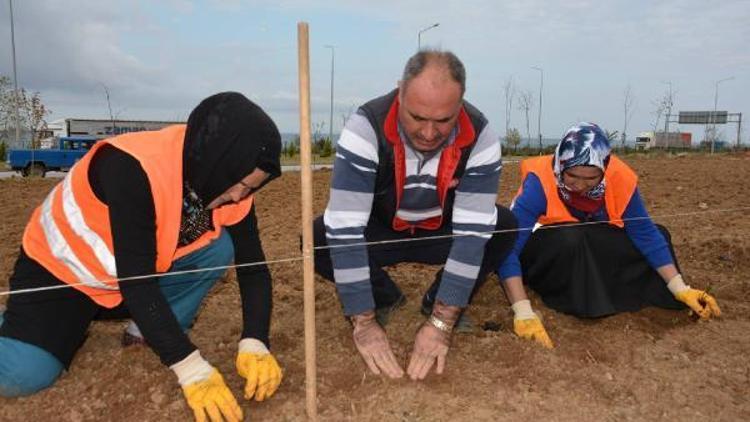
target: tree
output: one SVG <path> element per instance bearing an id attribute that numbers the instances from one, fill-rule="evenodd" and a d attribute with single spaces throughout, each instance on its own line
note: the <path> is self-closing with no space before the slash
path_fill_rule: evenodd
<path id="1" fill-rule="evenodd" d="M 51 112 L 42 102 L 39 92 L 35 92 L 29 97 L 26 96 L 25 90 L 21 90 L 23 101 L 22 103 L 23 107 L 22 117 L 25 122 L 27 127 L 31 130 L 32 136 L 32 148 L 38 148 L 42 137 L 43 131 L 47 129 L 47 125 L 46 116 Z"/>
<path id="2" fill-rule="evenodd" d="M 528 90 L 529 91 L 521 91 L 519 98 L 519 109 L 525 113 L 525 117 L 527 137 L 527 146 L 531 146 L 531 138 L 530 129 L 529 114 L 530 110 L 534 105 L 534 97 L 532 91 Z"/>
<path id="3" fill-rule="evenodd" d="M 627 127 L 632 117 L 634 110 L 634 104 L 635 100 L 630 83 L 625 88 L 623 95 L 624 124 L 622 133 L 621 142 L 621 147 L 624 148 L 625 143 L 626 139 Z"/>
<path id="4" fill-rule="evenodd" d="M 656 132 L 659 130 L 661 117 L 663 115 L 667 118 L 669 113 L 671 113 L 671 109 L 674 104 L 675 98 L 675 93 L 671 89 L 666 92 L 660 97 L 652 101 L 652 104 L 656 109 L 651 113 L 655 115 L 655 120 L 652 126 L 653 131 Z"/>
<path id="5" fill-rule="evenodd" d="M 42 131 L 47 128 L 46 116 L 52 112 L 44 105 L 39 92 L 28 93 L 24 88 L 19 88 L 17 94 L 18 102 L 19 126 L 31 134 L 32 147 L 37 147 Z M 15 129 L 16 125 L 15 118 L 16 97 L 9 78 L 0 74 L 0 136 L 3 142 L 7 142 L 10 137 L 10 128 Z"/>
<path id="6" fill-rule="evenodd" d="M 321 134 L 326 124 L 323 120 L 312 124 L 312 142 L 311 149 L 312 149 L 311 153 L 315 154 L 319 154 L 320 150 L 322 146 L 322 140 L 324 139 Z"/>
<path id="7" fill-rule="evenodd" d="M 518 146 L 521 142 L 521 136 L 519 131 L 515 128 L 510 128 L 506 133 L 505 140 L 506 146 L 512 147 L 515 153 Z"/>
<path id="8" fill-rule="evenodd" d="M 608 140 L 610 144 L 611 145 L 615 143 L 616 143 L 619 131 L 615 130 L 616 131 L 612 131 L 606 130 L 606 135 Z"/>
<path id="9" fill-rule="evenodd" d="M 318 155 L 321 157 L 328 157 L 332 155 L 334 151 L 333 144 L 331 140 L 327 137 L 321 139 L 318 143 Z"/>
<path id="10" fill-rule="evenodd" d="M 299 154 L 300 138 L 298 135 L 293 140 L 287 143 L 281 151 L 288 157 L 293 157 Z"/>
<path id="11" fill-rule="evenodd" d="M 655 117 L 655 119 L 651 126 L 652 131 L 656 132 L 659 130 L 661 117 L 664 113 L 666 108 L 659 98 L 652 101 L 652 105 L 656 108 L 651 112 Z"/>
<path id="12" fill-rule="evenodd" d="M 14 119 L 15 101 L 14 92 L 10 78 L 0 74 L 0 130 L 3 134 L 3 139 L 5 139 L 10 128 L 15 128 L 15 117 Z"/>
<path id="13" fill-rule="evenodd" d="M 505 133 L 508 134 L 510 129 L 511 117 L 513 101 L 516 90 L 515 85 L 513 81 L 513 77 L 511 75 L 506 81 L 503 87 L 503 90 L 505 98 Z"/>
<path id="14" fill-rule="evenodd" d="M 652 129 L 655 133 L 659 131 L 660 127 L 660 121 L 663 114 L 665 117 L 665 125 L 664 130 L 667 131 L 668 125 L 667 121 L 671 112 L 671 110 L 674 104 L 676 93 L 671 88 L 671 83 L 669 89 L 660 97 L 651 102 L 655 109 L 652 113 L 656 116 L 654 122 L 652 125 Z M 665 135 L 667 140 L 669 139 L 669 135 Z"/>
<path id="15" fill-rule="evenodd" d="M 110 94 L 109 89 L 107 85 L 103 83 L 101 83 L 102 86 L 105 93 L 105 95 L 107 103 L 109 115 L 112 126 L 113 133 L 117 134 L 117 127 L 115 117 L 113 114 L 111 105 Z"/>

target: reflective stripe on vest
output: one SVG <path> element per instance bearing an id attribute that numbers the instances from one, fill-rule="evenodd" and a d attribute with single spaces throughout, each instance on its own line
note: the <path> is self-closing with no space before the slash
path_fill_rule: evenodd
<path id="1" fill-rule="evenodd" d="M 52 255 L 67 267 L 77 277 L 79 281 L 92 288 L 112 290 L 117 290 L 117 286 L 109 285 L 98 280 L 78 258 L 69 245 L 55 221 L 52 211 L 53 199 L 59 195 L 62 188 L 63 208 L 68 223 L 74 232 L 79 235 L 93 251 L 106 270 L 107 278 L 112 279 L 116 278 L 116 271 L 114 258 L 100 237 L 91 231 L 83 220 L 81 213 L 70 191 L 69 174 L 62 184 L 55 187 L 45 200 L 42 206 L 39 220 Z"/>
<path id="2" fill-rule="evenodd" d="M 547 155 L 525 160 L 521 164 L 521 183 L 516 198 L 520 196 L 523 190 L 523 183 L 530 172 L 535 174 L 540 181 L 546 198 L 547 207 L 545 213 L 539 217 L 538 224 L 545 225 L 574 222 L 580 221 L 572 215 L 559 196 L 556 177 L 553 171 L 553 155 Z M 607 184 L 605 191 L 605 205 L 609 218 L 609 224 L 622 228 L 625 224 L 621 220 L 624 212 L 637 186 L 638 178 L 634 171 L 614 155 L 611 155 L 604 176 Z"/>
<path id="3" fill-rule="evenodd" d="M 182 205 L 182 151 L 185 129 L 185 125 L 176 125 L 157 131 L 131 133 L 97 142 L 87 154 L 72 167 L 65 179 L 50 192 L 42 205 L 35 210 L 24 232 L 23 243 L 24 251 L 56 277 L 86 294 L 98 304 L 110 308 L 117 306 L 123 300 L 116 281 L 117 275 L 108 207 L 97 198 L 88 182 L 88 172 L 92 157 L 103 145 L 110 144 L 136 158 L 147 175 L 154 203 L 156 235 L 156 272 L 167 272 L 174 260 L 206 245 L 219 236 L 223 226 L 235 224 L 246 216 L 252 205 L 252 196 L 236 204 L 229 204 L 215 209 L 212 214 L 215 229 L 208 232 L 189 245 L 177 249 Z"/>

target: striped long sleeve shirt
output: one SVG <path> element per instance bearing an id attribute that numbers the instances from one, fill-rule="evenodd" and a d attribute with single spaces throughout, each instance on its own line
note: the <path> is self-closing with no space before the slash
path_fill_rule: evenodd
<path id="1" fill-rule="evenodd" d="M 377 135 L 366 116 L 360 109 L 347 121 L 337 145 L 329 200 L 324 216 L 327 240 L 333 265 L 336 287 L 346 315 L 362 313 L 375 307 L 370 280 L 368 253 L 365 245 L 341 246 L 357 244 L 365 241 L 364 233 L 372 210 L 379 160 Z M 449 305 L 466 306 L 480 269 L 484 254 L 484 247 L 496 225 L 497 215 L 495 204 L 500 173 L 502 168 L 500 143 L 490 127 L 486 124 L 479 134 L 468 159 L 465 171 L 456 186 L 452 222 L 452 231 L 455 236 L 445 266 L 437 299 Z M 404 189 L 396 216 L 414 224 L 442 213 L 436 187 L 436 175 L 441 151 L 425 156 L 409 147 L 409 143 L 405 142 L 406 175 Z M 456 135 L 455 130 L 445 145 L 452 143 Z M 402 141 L 406 136 L 400 130 Z"/>

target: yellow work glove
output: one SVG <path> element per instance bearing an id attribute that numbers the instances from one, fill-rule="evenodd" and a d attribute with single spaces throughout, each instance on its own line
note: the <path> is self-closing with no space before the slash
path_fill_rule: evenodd
<path id="1" fill-rule="evenodd" d="M 274 394 L 281 382 L 282 378 L 282 371 L 276 360 L 261 341 L 251 338 L 245 338 L 240 341 L 238 353 L 236 361 L 236 367 L 239 375 L 246 379 L 246 384 L 244 392 L 244 397 L 249 400 L 255 398 L 256 401 L 262 401 L 270 397 Z"/>
<path id="2" fill-rule="evenodd" d="M 682 276 L 678 274 L 670 280 L 667 286 L 677 300 L 684 303 L 702 319 L 709 319 L 712 317 L 717 317 L 721 315 L 721 311 L 714 297 L 704 291 L 692 288 L 684 283 Z"/>
<path id="3" fill-rule="evenodd" d="M 528 300 L 520 300 L 513 304 L 512 308 L 514 312 L 514 330 L 515 334 L 522 338 L 535 341 L 544 347 L 550 349 L 554 347 L 554 345 L 547 333 L 540 319 L 533 311 Z"/>
<path id="4" fill-rule="evenodd" d="M 187 402 L 193 411 L 196 422 L 220 422 L 224 421 L 233 422 L 239 422 L 243 420 L 243 413 L 231 392 L 225 383 L 220 373 L 200 356 L 200 352 L 196 350 L 181 361 L 169 367 L 177 376 Z"/>

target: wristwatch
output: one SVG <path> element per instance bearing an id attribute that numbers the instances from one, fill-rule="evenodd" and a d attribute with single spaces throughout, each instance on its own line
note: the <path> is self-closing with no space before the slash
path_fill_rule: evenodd
<path id="1" fill-rule="evenodd" d="M 449 334 L 452 332 L 453 326 L 452 326 L 433 315 L 430 315 L 430 316 L 427 321 L 439 330 Z"/>

